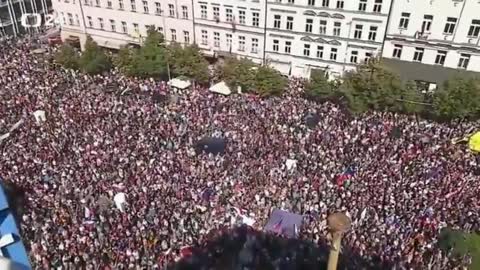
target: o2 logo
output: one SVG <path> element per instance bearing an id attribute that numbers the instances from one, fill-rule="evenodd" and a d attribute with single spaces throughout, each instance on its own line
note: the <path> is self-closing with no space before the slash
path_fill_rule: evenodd
<path id="1" fill-rule="evenodd" d="M 46 14 L 43 19 L 43 17 L 41 14 L 37 13 L 23 13 L 21 17 L 21 25 L 26 28 L 35 28 L 43 26 L 48 27 L 59 25 L 60 25 L 60 21 L 59 18 L 56 13 L 52 14 Z"/>

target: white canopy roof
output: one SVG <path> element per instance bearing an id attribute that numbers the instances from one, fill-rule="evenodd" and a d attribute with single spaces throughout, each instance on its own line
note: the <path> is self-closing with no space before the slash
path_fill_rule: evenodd
<path id="1" fill-rule="evenodd" d="M 191 83 L 189 81 L 185 81 L 177 78 L 175 78 L 171 80 L 167 83 L 172 87 L 177 88 L 181 90 L 185 89 L 189 87 L 190 87 Z"/>
<path id="2" fill-rule="evenodd" d="M 32 50 L 32 53 L 37 54 L 42 54 L 46 52 L 46 50 L 42 48 L 39 48 Z"/>
<path id="3" fill-rule="evenodd" d="M 230 89 L 226 84 L 224 81 L 223 81 L 214 85 L 208 89 L 212 92 L 217 93 L 224 95 L 229 95 L 231 94 L 231 90 Z"/>

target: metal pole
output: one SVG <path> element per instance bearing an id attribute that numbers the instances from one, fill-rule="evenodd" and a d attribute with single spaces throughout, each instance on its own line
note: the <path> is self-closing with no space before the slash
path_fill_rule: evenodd
<path id="1" fill-rule="evenodd" d="M 169 61 L 169 56 L 167 55 L 166 63 L 167 65 L 167 70 L 169 81 L 171 80 L 170 66 Z"/>
<path id="2" fill-rule="evenodd" d="M 343 62 L 344 64 L 344 68 L 342 69 L 345 69 L 345 65 L 347 61 L 348 55 L 348 49 L 349 43 L 347 40 L 346 44 L 344 56 Z M 351 33 L 353 22 L 353 20 L 346 24 L 350 25 L 349 26 L 348 35 L 349 40 L 351 37 Z"/>
<path id="3" fill-rule="evenodd" d="M 385 48 L 386 40 L 387 42 L 388 33 L 390 25 L 390 16 L 392 13 L 395 2 L 395 0 L 392 0 L 390 4 L 389 10 L 387 14 L 386 25 L 384 33 L 382 45 L 379 52 L 379 55 L 377 55 L 380 59 L 383 58 L 383 53 Z"/>
<path id="4" fill-rule="evenodd" d="M 191 0 L 192 10 L 192 23 L 193 39 L 193 44 L 197 44 L 196 39 L 196 30 L 195 13 L 195 7 L 194 2 L 195 1 Z"/>
<path id="5" fill-rule="evenodd" d="M 266 65 L 266 52 L 267 30 L 268 24 L 267 26 L 267 21 L 268 15 L 267 17 L 268 11 L 268 2 L 267 0 L 263 0 L 265 1 L 264 10 L 265 8 L 264 15 L 264 24 L 263 31 L 264 29 L 263 38 L 263 65 Z"/>
<path id="6" fill-rule="evenodd" d="M 421 102 L 413 101 L 402 99 L 396 99 L 397 101 L 402 102 L 410 103 L 415 104 L 429 106 L 433 106 L 433 104 L 429 103 Z"/>
<path id="7" fill-rule="evenodd" d="M 167 41 L 166 30 L 166 25 L 165 14 L 164 10 L 161 10 L 161 14 L 163 26 L 163 33 L 164 37 L 163 37 L 165 42 Z"/>
<path id="8" fill-rule="evenodd" d="M 165 46 L 165 49 L 167 53 L 166 56 L 167 71 L 169 82 L 171 79 L 171 74 L 170 70 L 169 55 L 170 57 L 166 42 L 161 43 Z"/>
<path id="9" fill-rule="evenodd" d="M 162 21 L 163 25 L 164 39 L 164 44 L 166 50 L 167 48 L 167 43 L 166 28 L 165 11 L 163 10 L 161 10 Z M 168 49 L 167 51 L 166 61 L 167 67 L 167 71 L 169 82 L 171 79 L 170 66 L 169 62 L 169 58 Z M 178 17 L 178 14 L 177 15 Z"/>

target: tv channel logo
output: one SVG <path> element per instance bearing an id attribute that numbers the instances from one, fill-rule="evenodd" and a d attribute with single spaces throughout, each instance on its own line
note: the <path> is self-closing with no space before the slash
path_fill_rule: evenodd
<path id="1" fill-rule="evenodd" d="M 39 13 L 24 13 L 21 17 L 21 25 L 26 28 L 36 28 L 44 26 L 45 27 L 51 27 L 55 26 L 60 25 L 60 21 L 59 18 L 56 13 L 51 14 L 47 14 L 43 16 Z"/>

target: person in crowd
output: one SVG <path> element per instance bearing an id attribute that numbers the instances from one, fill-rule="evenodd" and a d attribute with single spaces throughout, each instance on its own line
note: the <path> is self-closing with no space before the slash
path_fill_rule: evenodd
<path id="1" fill-rule="evenodd" d="M 318 104 L 301 98 L 304 81 L 292 78 L 285 96 L 263 99 L 244 95 L 218 96 L 199 86 L 177 94 L 176 102 L 162 104 L 152 101 L 153 92 L 169 93 L 165 82 L 125 77 L 115 70 L 103 75 L 90 76 L 53 66 L 49 60 L 54 48 L 40 56 L 30 53 L 36 39 L 5 39 L 0 46 L 0 137 L 21 120 L 21 124 L 0 142 L 0 177 L 21 187 L 25 192 L 27 208 L 20 217 L 23 235 L 34 269 L 162 269 L 181 257 L 183 246 L 200 246 L 219 233 L 236 225 L 240 214 L 248 216 L 255 221 L 251 229 L 262 230 L 273 209 L 283 209 L 304 215 L 304 223 L 299 238 L 324 244 L 328 234 L 327 215 L 339 211 L 345 212 L 353 221 L 352 229 L 345 235 L 343 243 L 352 252 L 372 262 L 387 262 L 397 269 L 462 269 L 468 260 L 455 258 L 439 249 L 437 244 L 440 228 L 450 227 L 467 231 L 480 231 L 479 177 L 475 175 L 475 156 L 464 147 L 452 144 L 451 139 L 465 134 L 478 126 L 478 122 L 442 124 L 401 115 L 372 111 L 359 116 L 349 116 L 337 105 L 330 103 Z M 195 154 L 195 143 L 202 138 L 220 133 L 227 141 L 225 155 Z M 307 114 L 319 115 L 319 123 L 313 128 L 306 126 L 304 119 Z M 31 115 L 38 110 L 45 111 L 45 121 L 38 121 Z M 297 161 L 290 170 L 285 164 L 288 159 Z M 117 88 L 114 92 L 105 90 L 112 84 Z M 394 129 L 402 131 L 396 136 L 391 136 Z M 127 89 L 129 95 L 120 95 Z"/>

